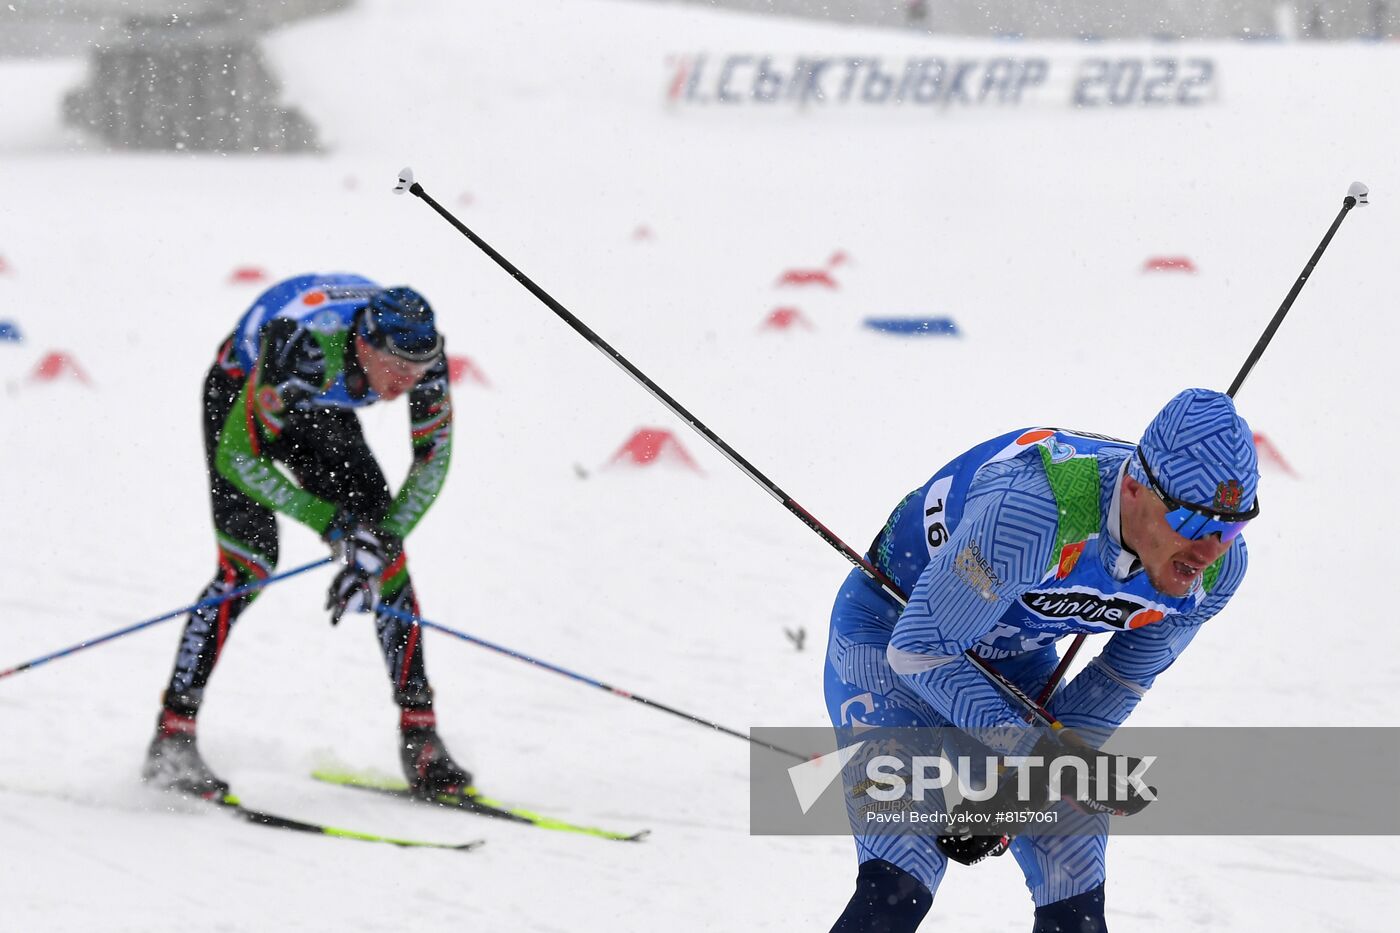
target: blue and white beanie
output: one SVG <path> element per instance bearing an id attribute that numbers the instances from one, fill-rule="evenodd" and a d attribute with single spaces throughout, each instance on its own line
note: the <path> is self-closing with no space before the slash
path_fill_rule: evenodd
<path id="1" fill-rule="evenodd" d="M 361 333 L 372 346 L 410 360 L 419 361 L 433 358 L 442 351 L 443 341 L 436 328 L 434 311 L 424 297 L 413 289 L 403 285 L 382 290 L 369 301 L 361 326 Z"/>
<path id="2" fill-rule="evenodd" d="M 1168 495 L 1180 501 L 1228 512 L 1247 511 L 1255 502 L 1259 478 L 1257 453 L 1252 432 L 1246 421 L 1237 414 L 1232 398 L 1222 393 L 1193 387 L 1182 392 L 1169 401 L 1148 426 L 1138 446 L 1158 482 Z M 1150 485 L 1137 454 L 1129 459 L 1129 472 L 1136 481 Z"/>

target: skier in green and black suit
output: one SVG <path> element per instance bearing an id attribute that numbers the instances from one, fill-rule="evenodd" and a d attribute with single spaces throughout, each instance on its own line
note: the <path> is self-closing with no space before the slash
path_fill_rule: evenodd
<path id="1" fill-rule="evenodd" d="M 306 525 L 332 547 L 339 568 L 326 601 L 334 625 L 346 611 L 375 612 L 375 628 L 401 714 L 399 749 L 406 778 L 417 793 L 459 792 L 471 784 L 471 775 L 451 758 L 438 736 L 419 627 L 402 616 L 419 612 L 404 553 L 404 540 L 423 518 L 445 482 L 452 442 L 452 412 L 447 365 L 432 309 L 419 293 L 407 287 L 384 288 L 359 275 L 303 275 L 275 285 L 259 297 L 222 344 L 204 384 L 204 440 L 218 553 L 216 576 L 200 596 L 204 602 L 269 576 L 278 558 L 277 512 Z M 149 783 L 212 798 L 221 798 L 229 788 L 203 761 L 196 744 L 196 719 L 212 672 L 236 621 L 257 596 L 257 590 L 189 613 L 142 775 Z M 414 459 L 407 478 L 394 495 L 364 437 L 355 409 L 408 394 Z"/>

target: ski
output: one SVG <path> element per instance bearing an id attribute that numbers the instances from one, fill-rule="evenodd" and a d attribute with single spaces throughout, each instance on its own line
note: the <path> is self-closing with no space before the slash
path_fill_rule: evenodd
<path id="1" fill-rule="evenodd" d="M 370 791 L 402 799 L 462 810 L 469 813 L 534 826 L 542 829 L 572 833 L 619 841 L 638 842 L 650 834 L 650 830 L 629 833 L 576 824 L 526 810 L 483 796 L 473 787 L 460 794 L 439 794 L 431 798 L 420 796 L 414 793 L 406 782 L 391 778 L 322 769 L 314 771 L 312 775 L 315 779 L 340 786 Z"/>
<path id="2" fill-rule="evenodd" d="M 363 832 L 322 824 L 293 819 L 247 807 L 234 794 L 226 794 L 221 797 L 200 798 L 233 814 L 247 822 L 256 825 L 322 835 L 335 838 L 387 844 L 405 848 L 430 848 L 463 851 L 470 851 L 484 845 L 484 839 L 458 844 L 399 838 Z"/>

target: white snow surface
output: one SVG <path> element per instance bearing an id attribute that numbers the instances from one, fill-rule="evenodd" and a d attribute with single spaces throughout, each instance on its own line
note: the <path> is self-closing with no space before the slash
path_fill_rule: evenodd
<path id="1" fill-rule="evenodd" d="M 1148 695 L 1132 724 L 1375 726 L 1393 721 L 1400 641 L 1387 600 L 1397 507 L 1394 368 L 1400 129 L 1392 114 L 1400 57 L 1387 45 L 1001 46 L 617 0 L 366 0 L 350 11 L 280 32 L 267 43 L 289 101 L 310 113 L 333 148 L 319 157 L 106 154 L 58 125 L 58 98 L 82 76 L 82 61 L 0 63 L 0 319 L 19 322 L 28 342 L 0 345 L 0 669 L 192 601 L 214 568 L 199 428 L 199 385 L 215 348 L 257 289 L 227 283 L 235 265 L 262 265 L 274 276 L 345 269 L 421 288 L 438 307 L 452 353 L 470 356 L 491 384 L 458 386 L 456 450 L 446 491 L 409 543 L 425 616 L 734 727 L 825 724 L 821 672 L 829 607 L 847 563 L 424 206 L 388 193 L 400 166 L 848 542 L 862 550 L 898 498 L 971 443 L 1024 424 L 1053 423 L 1130 437 L 1181 387 L 1226 387 L 1357 179 L 1371 184 L 1374 205 L 1350 215 L 1238 400 L 1242 412 L 1287 458 L 1297 477 L 1265 464 L 1263 517 L 1247 533 L 1254 564 L 1240 594 Z M 135 779 L 182 623 L 173 621 L 0 681 L 0 929 L 7 931 L 826 930 L 850 895 L 856 862 L 849 839 L 750 837 L 745 744 L 433 632 L 425 642 L 444 738 L 493 794 L 574 820 L 654 831 L 638 846 L 532 830 L 319 785 L 307 773 L 327 761 L 395 773 L 395 710 L 366 615 L 327 625 L 324 570 L 271 588 L 240 622 L 216 671 L 200 721 L 204 755 L 252 806 L 368 831 L 488 845 L 470 854 L 394 848 L 267 830 L 154 797 Z M 1221 100 L 1195 109 L 667 108 L 668 54 L 713 53 L 1153 55 L 1166 50 L 1216 59 Z M 1111 843 L 1108 915 L 1113 930 L 1384 930 L 1400 909 L 1400 875 L 1393 838 L 1122 838 Z M 948 873 L 926 928 L 1026 931 L 1032 908 L 1012 859 Z M 641 426 L 672 429 L 703 470 L 599 468 Z M 899 340 L 860 329 L 865 315 L 951 315 L 962 338 Z M 363 415 L 391 479 L 408 467 L 403 404 Z M 837 292 L 774 287 L 783 268 L 819 266 L 844 249 Z M 93 382 L 33 383 L 27 375 L 47 350 L 71 352 Z M 282 569 L 323 555 L 315 536 L 284 521 Z M 799 306 L 814 330 L 765 334 L 757 325 L 776 306 Z M 1142 274 L 1149 255 L 1190 255 L 1199 274 Z M 800 625 L 811 637 L 798 653 L 782 631 Z"/>

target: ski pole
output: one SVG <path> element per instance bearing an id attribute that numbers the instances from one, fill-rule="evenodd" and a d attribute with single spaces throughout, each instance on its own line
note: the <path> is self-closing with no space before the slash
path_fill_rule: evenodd
<path id="1" fill-rule="evenodd" d="M 800 761 L 806 761 L 811 757 L 752 737 L 747 734 L 587 676 L 464 632 L 386 605 L 381 604 L 376 611 L 422 627 L 440 631 L 472 644 L 561 675 L 628 700 L 633 701 L 708 728 L 792 757 Z"/>
<path id="2" fill-rule="evenodd" d="M 621 354 L 430 196 L 414 179 L 412 170 L 406 167 L 399 174 L 395 192 L 401 194 L 407 191 L 422 200 L 479 248 L 566 323 L 618 366 L 673 413 L 679 417 L 732 463 L 877 584 L 902 607 L 908 603 L 906 594 L 859 553 L 843 541 Z M 1010 699 L 1032 717 L 1053 728 L 1060 724 L 1048 711 L 970 650 L 963 655 Z"/>
<path id="3" fill-rule="evenodd" d="M 1274 335 L 1345 217 L 1353 207 L 1368 205 L 1369 188 L 1361 182 L 1353 182 L 1344 198 L 1342 208 L 1247 358 L 1231 385 L 1225 394 L 1234 398 Z M 1082 633 L 1076 636 L 1047 682 L 1037 701 L 1042 705 L 1047 704 L 1068 667 L 1086 639 L 1086 634 Z"/>
<path id="4" fill-rule="evenodd" d="M 188 612 L 216 605 L 255 590 L 263 588 L 328 563 L 333 559 L 329 557 L 281 573 L 273 575 L 216 597 L 211 597 L 192 604 L 48 654 L 0 671 L 0 679 L 41 665 L 53 660 L 108 642 Z"/>
<path id="5" fill-rule="evenodd" d="M 1323 238 L 1247 358 L 1226 394 L 1233 398 L 1241 387 L 1269 343 L 1339 227 L 1351 209 L 1358 205 L 1368 205 L 1369 188 L 1361 182 L 1353 182 L 1350 186 L 1342 207 Z"/>

